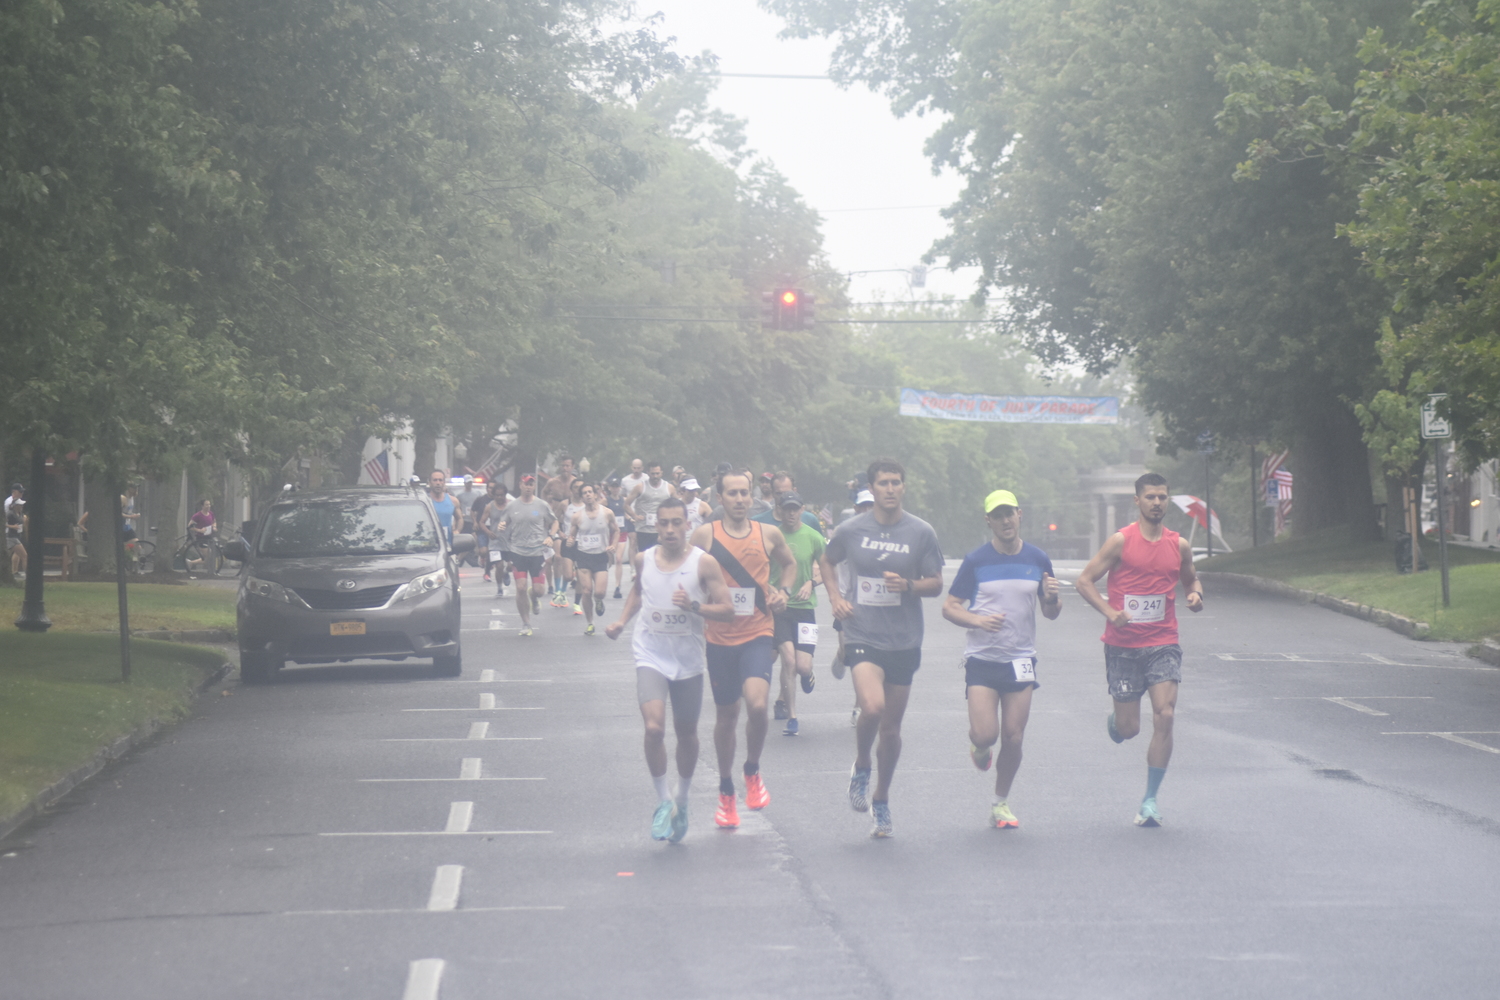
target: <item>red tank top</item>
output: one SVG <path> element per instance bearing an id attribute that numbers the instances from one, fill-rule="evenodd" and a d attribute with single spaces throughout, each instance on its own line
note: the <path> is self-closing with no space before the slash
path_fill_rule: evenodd
<path id="1" fill-rule="evenodd" d="M 720 559 L 737 616 L 727 622 L 708 621 L 704 622 L 706 641 L 716 645 L 740 645 L 758 637 L 775 635 L 772 616 L 765 611 L 765 597 L 769 582 L 770 563 L 763 538 L 763 525 L 753 521 L 749 522 L 751 530 L 745 538 L 736 538 L 728 534 L 721 521 L 712 522 L 713 543 L 709 551 Z M 738 563 L 738 568 L 730 566 L 726 554 Z M 736 579 L 736 571 L 744 578 Z"/>
<path id="2" fill-rule="evenodd" d="M 1142 537 L 1138 522 L 1121 529 L 1124 546 L 1118 563 L 1108 575 L 1108 602 L 1111 607 L 1126 610 L 1133 620 L 1122 628 L 1108 622 L 1102 638 L 1104 642 L 1116 646 L 1134 648 L 1173 644 L 1178 642 L 1175 596 L 1181 569 L 1180 537 L 1177 532 L 1164 528 L 1159 541 L 1149 542 Z"/>

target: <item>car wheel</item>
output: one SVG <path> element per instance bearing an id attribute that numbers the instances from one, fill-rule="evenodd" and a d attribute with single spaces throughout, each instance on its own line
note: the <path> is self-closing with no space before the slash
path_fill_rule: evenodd
<path id="1" fill-rule="evenodd" d="M 260 685 L 272 683 L 280 665 L 266 649 L 249 650 L 240 648 L 240 679 L 242 684 Z"/>
<path id="2" fill-rule="evenodd" d="M 435 656 L 433 660 L 434 672 L 437 677 L 457 677 L 461 675 L 462 669 L 461 652 L 450 655 Z"/>

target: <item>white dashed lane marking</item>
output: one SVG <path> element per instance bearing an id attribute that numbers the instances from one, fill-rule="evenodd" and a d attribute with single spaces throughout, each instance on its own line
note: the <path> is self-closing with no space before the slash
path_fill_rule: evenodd
<path id="1" fill-rule="evenodd" d="M 1434 736 L 1461 745 L 1493 754 L 1500 754 L 1500 748 L 1465 738 L 1466 735 L 1500 735 L 1500 731 L 1415 731 L 1413 732 L 1386 732 L 1381 735 L 1411 735 Z"/>
<path id="2" fill-rule="evenodd" d="M 412 961 L 409 965 L 408 975 L 404 991 L 401 1000 L 438 1000 L 441 981 L 445 964 L 443 960 L 432 958 Z"/>
<path id="3" fill-rule="evenodd" d="M 426 909 L 432 911 L 449 911 L 457 909 L 464 869 L 459 865 L 444 865 L 437 868 Z"/>

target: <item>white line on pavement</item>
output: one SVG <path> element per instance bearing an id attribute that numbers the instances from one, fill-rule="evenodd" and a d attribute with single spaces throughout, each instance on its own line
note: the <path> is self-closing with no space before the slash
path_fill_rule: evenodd
<path id="1" fill-rule="evenodd" d="M 473 722 L 470 727 L 467 738 L 471 740 L 481 740 L 486 738 L 487 733 L 489 726 L 489 722 Z"/>
<path id="2" fill-rule="evenodd" d="M 1381 735 L 1414 735 L 1435 736 L 1454 743 L 1495 754 L 1500 754 L 1500 749 L 1477 741 L 1466 739 L 1460 732 L 1470 735 L 1500 735 L 1498 731 L 1478 731 L 1440 732 L 1436 731 L 1418 732 L 1386 732 Z"/>
<path id="3" fill-rule="evenodd" d="M 413 961 L 409 965 L 409 970 L 402 1000 L 437 1000 L 445 962 L 441 959 L 422 959 Z"/>
<path id="4" fill-rule="evenodd" d="M 488 692 L 480 693 L 479 709 L 492 709 L 496 707 L 496 703 L 495 694 Z"/>
<path id="5" fill-rule="evenodd" d="M 381 738 L 379 742 L 457 742 L 480 741 L 490 742 L 513 741 L 541 741 L 543 737 L 504 737 L 471 736 L 462 738 Z"/>
<path id="6" fill-rule="evenodd" d="M 485 669 L 481 671 L 479 678 L 479 682 L 484 683 L 489 683 L 495 681 L 495 671 L 492 669 Z"/>
<path id="7" fill-rule="evenodd" d="M 478 710 L 473 708 L 407 708 L 400 711 L 409 713 L 456 712 L 472 712 Z M 535 711 L 545 710 L 545 706 L 492 706 L 490 710 L 509 711 Z"/>
<path id="8" fill-rule="evenodd" d="M 1493 672 L 1494 668 L 1487 666 L 1470 666 L 1458 663 L 1416 663 L 1381 660 L 1373 661 L 1305 658 L 1288 654 L 1273 656 L 1254 656 L 1231 653 L 1216 653 L 1212 655 L 1221 661 L 1243 663 L 1282 664 L 1293 666 L 1312 664 L 1367 667 L 1375 664 L 1401 667 L 1442 670 L 1456 670 L 1476 672 Z"/>
<path id="9" fill-rule="evenodd" d="M 530 781 L 545 781 L 545 777 L 482 777 L 468 778 L 461 777 L 457 778 L 374 778 L 356 779 L 358 783 L 435 783 L 469 781 L 495 782 Z"/>
<path id="10" fill-rule="evenodd" d="M 490 621 L 488 626 L 490 630 L 500 630 L 502 626 L 500 622 L 496 620 Z"/>
<path id="11" fill-rule="evenodd" d="M 1354 710 L 1361 713 L 1373 716 L 1388 716 L 1389 713 L 1378 710 L 1341 697 L 1325 697 L 1323 700 Z"/>
<path id="12" fill-rule="evenodd" d="M 459 833 L 452 833 L 445 831 L 368 831 L 346 832 L 321 832 L 316 835 L 322 837 L 461 837 L 466 836 L 475 837 L 498 836 L 550 835 L 554 832 L 550 830 L 470 830 Z"/>
<path id="13" fill-rule="evenodd" d="M 473 801 L 457 801 L 450 803 L 450 808 L 444 832 L 452 834 L 468 832 L 473 817 L 474 805 Z"/>
<path id="14" fill-rule="evenodd" d="M 482 758 L 474 757 L 467 757 L 462 759 L 460 774 L 460 778 L 468 780 L 476 780 L 480 778 L 482 771 Z"/>
<path id="15" fill-rule="evenodd" d="M 454 913 L 461 914 L 550 911 L 562 911 L 566 907 L 551 905 L 545 906 L 511 906 L 475 907 L 449 911 L 444 910 L 436 911 L 417 909 L 318 910 L 306 910 L 284 911 L 268 915 L 285 917 L 292 916 L 314 916 L 423 915 L 435 913 Z M 200 914 L 184 915 L 192 919 L 201 919 L 206 915 Z M 238 917 L 246 915 L 237 913 L 232 915 Z"/>
<path id="16" fill-rule="evenodd" d="M 457 908 L 464 870 L 462 865 L 442 865 L 437 868 L 427 904 L 428 911 L 453 910 Z"/>

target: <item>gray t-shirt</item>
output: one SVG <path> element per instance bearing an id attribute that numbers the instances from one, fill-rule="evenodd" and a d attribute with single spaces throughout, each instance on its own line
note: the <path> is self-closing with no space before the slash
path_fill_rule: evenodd
<path id="1" fill-rule="evenodd" d="M 501 528 L 508 540 L 507 550 L 518 556 L 529 557 L 545 555 L 550 551 L 544 543 L 552 526 L 556 523 L 556 518 L 549 504 L 538 497 L 534 497 L 530 502 L 515 498 L 508 503 Z"/>
<path id="2" fill-rule="evenodd" d="M 943 559 L 935 531 L 927 522 L 906 512 L 894 525 L 880 525 L 872 512 L 853 517 L 839 526 L 826 548 L 830 563 L 850 569 L 847 577 L 840 573 L 841 595 L 853 605 L 856 613 L 842 624 L 845 643 L 861 643 L 887 650 L 905 650 L 920 647 L 925 629 L 921 599 L 909 591 L 886 594 L 883 573 L 890 571 L 912 580 L 941 574 Z"/>

